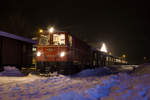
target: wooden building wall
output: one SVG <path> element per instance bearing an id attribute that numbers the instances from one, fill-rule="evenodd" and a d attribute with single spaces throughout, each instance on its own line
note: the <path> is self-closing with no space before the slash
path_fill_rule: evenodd
<path id="1" fill-rule="evenodd" d="M 31 43 L 27 43 L 22 41 L 20 41 L 13 39 L 0 36 L 0 65 L 3 66 L 7 65 L 14 66 L 21 68 L 21 66 L 27 67 L 26 66 L 26 65 L 29 66 L 32 64 L 32 45 Z"/>

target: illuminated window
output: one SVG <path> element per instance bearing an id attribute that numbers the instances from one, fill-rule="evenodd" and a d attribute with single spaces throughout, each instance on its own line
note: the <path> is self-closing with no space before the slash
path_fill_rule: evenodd
<path id="1" fill-rule="evenodd" d="M 56 45 L 65 45 L 65 35 L 63 34 L 53 34 L 53 44 Z"/>
<path id="2" fill-rule="evenodd" d="M 41 35 L 40 38 L 39 44 L 42 45 L 49 45 L 50 40 L 50 36 L 48 35 Z"/>
<path id="3" fill-rule="evenodd" d="M 53 34 L 53 43 L 54 45 L 58 45 L 59 41 L 59 36 L 57 34 Z"/>
<path id="4" fill-rule="evenodd" d="M 93 66 L 97 65 L 96 64 L 96 61 L 94 59 L 93 61 Z"/>
<path id="5" fill-rule="evenodd" d="M 109 61 L 109 57 L 106 57 L 106 61 Z"/>
<path id="6" fill-rule="evenodd" d="M 72 36 L 70 35 L 68 36 L 69 40 L 69 45 L 72 46 Z"/>
<path id="7" fill-rule="evenodd" d="M 64 34 L 60 34 L 59 40 L 60 39 L 59 41 L 60 45 L 65 45 L 65 35 Z"/>

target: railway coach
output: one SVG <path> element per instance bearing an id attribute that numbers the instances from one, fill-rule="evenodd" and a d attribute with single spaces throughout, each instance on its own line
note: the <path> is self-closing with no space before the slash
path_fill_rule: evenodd
<path id="1" fill-rule="evenodd" d="M 20 67 L 31 66 L 32 64 L 32 45 L 36 43 L 36 42 L 30 39 L 19 36 L 12 34 L 6 32 L 0 31 L 0 68 L 2 71 L 4 65 L 5 66 L 14 66 L 20 69 L 22 68 Z"/>

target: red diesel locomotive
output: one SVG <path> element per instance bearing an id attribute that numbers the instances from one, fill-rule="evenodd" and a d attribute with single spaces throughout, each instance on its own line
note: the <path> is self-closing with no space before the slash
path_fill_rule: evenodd
<path id="1" fill-rule="evenodd" d="M 89 46 L 84 42 L 79 40 L 66 32 L 56 32 L 52 33 L 46 32 L 44 32 L 39 35 L 37 49 L 37 67 L 38 71 L 43 72 L 50 72 L 57 71 L 61 73 L 70 73 L 79 71 L 79 69 L 82 69 L 86 66 L 90 66 L 91 65 L 91 61 L 92 57 L 91 47 Z M 80 65 L 80 68 L 79 67 Z"/>

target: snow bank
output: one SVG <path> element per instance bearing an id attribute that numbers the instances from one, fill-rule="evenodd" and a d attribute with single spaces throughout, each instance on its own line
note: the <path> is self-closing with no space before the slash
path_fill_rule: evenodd
<path id="1" fill-rule="evenodd" d="M 120 72 L 123 71 L 131 71 L 138 67 L 138 65 L 111 65 L 110 67 L 115 69 L 115 70 Z"/>
<path id="2" fill-rule="evenodd" d="M 140 75 L 149 74 L 150 70 L 150 64 L 148 63 L 140 65 L 132 72 L 132 75 Z"/>
<path id="3" fill-rule="evenodd" d="M 23 76 L 23 74 L 19 71 L 20 70 L 15 67 L 7 66 L 6 67 L 5 65 L 4 70 L 3 72 L 0 72 L 0 76 Z"/>
<path id="4" fill-rule="evenodd" d="M 84 77 L 95 76 L 99 76 L 106 75 L 111 73 L 111 70 L 109 68 L 105 67 L 106 68 L 102 68 L 88 69 L 84 70 L 80 72 L 75 76 L 79 77 Z"/>
<path id="5" fill-rule="evenodd" d="M 139 67 L 139 70 L 135 70 L 135 73 L 143 73 L 139 75 L 132 74 L 134 75 L 124 72 L 113 75 L 109 75 L 101 77 L 100 78 L 100 74 L 101 76 L 103 71 L 106 72 L 110 70 L 106 68 L 102 69 L 103 68 L 89 69 L 85 70 L 77 74 L 78 77 L 74 77 L 59 75 L 55 75 L 52 77 L 42 77 L 30 75 L 25 77 L 11 78 L 13 77 L 6 77 L 8 81 L 12 79 L 11 83 L 0 84 L 0 100 L 9 100 L 11 97 L 11 100 L 150 100 L 150 69 L 149 64 L 147 67 L 143 67 L 146 71 L 147 72 L 142 72 L 145 70 L 141 70 L 142 67 Z M 4 81 L 4 77 L 0 77 L 0 82 Z"/>
<path id="6" fill-rule="evenodd" d="M 118 85 L 118 81 L 114 80 L 115 77 L 111 77 L 113 78 L 106 79 L 101 82 L 101 84 L 97 84 L 97 85 L 93 87 L 88 89 L 88 88 L 85 90 L 81 92 L 81 91 L 79 92 L 75 91 L 65 92 L 61 92 L 60 95 L 49 97 L 51 98 L 45 100 L 97 100 L 102 97 L 107 97 L 111 91 L 110 89 L 113 85 L 114 86 Z M 81 85 L 85 85 L 87 84 L 83 84 Z"/>
<path id="7" fill-rule="evenodd" d="M 0 75 L 0 86 L 3 85 L 7 84 L 6 87 L 8 84 L 8 88 L 10 84 L 10 86 L 13 84 L 20 84 L 29 83 L 34 81 L 38 79 L 43 79 L 43 78 L 35 75 L 31 75 L 30 73 L 30 75 L 22 77 L 20 77 L 16 76 L 18 77 L 14 76 L 9 77 L 7 76 L 3 76 L 1 77 Z M 0 98 L 0 100 L 1 100 L 1 99 Z"/>

